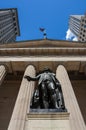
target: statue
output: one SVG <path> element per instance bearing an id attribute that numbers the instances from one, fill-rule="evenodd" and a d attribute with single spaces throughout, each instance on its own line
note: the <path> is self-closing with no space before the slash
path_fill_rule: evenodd
<path id="1" fill-rule="evenodd" d="M 62 91 L 61 89 L 61 85 L 57 79 L 55 75 L 50 69 L 46 68 L 35 77 L 31 77 L 26 75 L 24 78 L 25 78 L 29 81 L 38 81 L 38 85 L 34 92 L 31 104 L 31 108 L 35 108 L 48 109 L 63 109 L 64 111 L 65 107 Z"/>

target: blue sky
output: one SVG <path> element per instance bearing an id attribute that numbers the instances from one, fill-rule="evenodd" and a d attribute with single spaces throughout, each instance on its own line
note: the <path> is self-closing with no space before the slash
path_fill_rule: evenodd
<path id="1" fill-rule="evenodd" d="M 68 20 L 70 15 L 73 14 L 84 14 L 86 11 L 86 0 L 1 0 L 0 4 L 0 8 L 17 8 L 18 10 L 19 21 L 20 27 L 20 37 L 17 38 L 18 41 L 23 40 L 27 40 L 42 39 L 43 37 L 42 32 L 39 31 L 39 27 L 43 27 L 46 28 L 47 36 L 47 38 L 52 39 L 65 40 L 66 34 L 67 29 L 68 31 Z"/>

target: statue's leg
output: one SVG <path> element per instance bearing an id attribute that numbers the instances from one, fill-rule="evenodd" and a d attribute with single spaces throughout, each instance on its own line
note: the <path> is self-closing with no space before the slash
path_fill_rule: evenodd
<path id="1" fill-rule="evenodd" d="M 62 109 L 65 109 L 65 105 L 63 96 L 62 92 L 63 91 L 59 92 L 60 100 L 60 105 Z"/>
<path id="2" fill-rule="evenodd" d="M 50 82 L 47 87 L 48 89 L 48 91 L 50 96 L 50 100 L 54 108 L 57 109 L 59 108 L 57 101 L 57 98 L 54 84 L 51 82 Z"/>
<path id="3" fill-rule="evenodd" d="M 59 108 L 65 109 L 65 105 L 63 95 L 61 87 L 61 84 L 57 82 L 56 83 L 56 92 L 58 89 L 58 94 L 57 92 L 58 97 L 59 101 L 58 99 Z"/>
<path id="4" fill-rule="evenodd" d="M 31 107 L 34 108 L 39 108 L 40 107 L 39 98 L 39 90 L 37 88 L 34 92 L 32 99 L 32 100 L 31 104 L 32 102 Z"/>
<path id="5" fill-rule="evenodd" d="M 44 82 L 41 84 L 41 92 L 42 96 L 41 94 L 42 98 L 42 101 L 43 105 L 42 103 L 43 108 L 48 109 L 49 108 L 48 97 L 46 85 Z"/>

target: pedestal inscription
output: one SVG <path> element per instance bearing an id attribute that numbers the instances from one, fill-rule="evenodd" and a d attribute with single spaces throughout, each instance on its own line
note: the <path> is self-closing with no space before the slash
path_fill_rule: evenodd
<path id="1" fill-rule="evenodd" d="M 62 113 L 58 112 L 60 113 L 54 112 L 56 113 L 51 112 L 49 113 L 43 113 L 37 114 L 39 113 L 35 114 L 37 113 L 29 113 L 27 116 L 27 118 L 25 126 L 25 130 L 29 130 L 27 129 L 34 130 L 70 130 L 69 121 L 69 113 L 65 112 L 60 112 Z"/>

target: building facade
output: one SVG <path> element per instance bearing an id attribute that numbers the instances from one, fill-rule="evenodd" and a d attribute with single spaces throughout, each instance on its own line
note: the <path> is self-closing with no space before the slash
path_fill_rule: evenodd
<path id="1" fill-rule="evenodd" d="M 6 44 L 0 45 L 0 130 L 77 130 L 86 130 L 86 100 L 85 102 L 86 96 L 86 45 L 82 43 L 76 42 L 61 41 L 48 39 L 43 39 L 45 40 L 35 40 L 22 42 L 18 42 L 13 44 Z M 36 86 L 36 83 L 32 81 L 28 82 L 23 76 L 28 75 L 34 77 L 37 73 L 45 68 L 46 67 L 50 68 L 54 73 L 55 73 L 57 78 L 61 84 L 62 89 L 66 108 L 67 108 L 67 112 L 46 112 L 42 113 L 38 112 L 31 113 L 30 110 L 30 104 L 33 93 Z"/>
<path id="2" fill-rule="evenodd" d="M 69 21 L 69 28 L 73 34 L 77 37 L 78 41 L 82 42 L 86 42 L 86 15 L 71 15 Z"/>
<path id="3" fill-rule="evenodd" d="M 0 43 L 6 43 L 15 42 L 16 38 L 16 36 L 19 36 L 20 34 L 19 29 L 18 16 L 17 9 L 13 8 L 11 9 L 1 9 L 0 12 Z"/>

